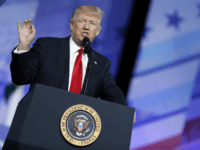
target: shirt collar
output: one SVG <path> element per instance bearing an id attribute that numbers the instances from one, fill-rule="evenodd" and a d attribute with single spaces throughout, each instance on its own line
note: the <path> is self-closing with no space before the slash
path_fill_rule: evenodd
<path id="1" fill-rule="evenodd" d="M 81 47 L 80 47 L 76 44 L 72 38 L 72 36 L 70 36 L 70 50 L 72 54 L 76 53 Z M 83 47 L 83 49 L 84 49 L 84 48 Z"/>

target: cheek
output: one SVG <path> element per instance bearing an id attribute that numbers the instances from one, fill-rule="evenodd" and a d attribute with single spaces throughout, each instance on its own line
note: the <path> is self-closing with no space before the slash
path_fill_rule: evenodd
<path id="1" fill-rule="evenodd" d="M 73 28 L 73 32 L 76 32 L 77 30 L 77 25 L 73 25 L 72 30 Z"/>
<path id="2" fill-rule="evenodd" d="M 74 30 L 77 35 L 81 35 L 81 30 L 78 28 L 77 28 Z"/>

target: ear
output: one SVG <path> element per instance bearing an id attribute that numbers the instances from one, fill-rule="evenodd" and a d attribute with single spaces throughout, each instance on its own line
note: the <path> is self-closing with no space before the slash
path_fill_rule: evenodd
<path id="1" fill-rule="evenodd" d="M 97 29 L 96 34 L 96 36 L 98 36 L 100 32 L 100 29 Z"/>
<path id="2" fill-rule="evenodd" d="M 70 29 L 72 33 L 73 26 L 73 22 L 70 22 Z"/>

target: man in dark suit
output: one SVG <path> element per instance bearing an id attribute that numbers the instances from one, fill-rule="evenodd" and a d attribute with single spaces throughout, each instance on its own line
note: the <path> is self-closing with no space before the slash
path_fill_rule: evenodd
<path id="1" fill-rule="evenodd" d="M 83 5 L 76 8 L 71 18 L 70 22 L 71 36 L 64 38 L 56 38 L 46 37 L 37 39 L 32 48 L 29 48 L 31 43 L 35 37 L 36 29 L 35 31 L 34 25 L 31 25 L 31 19 L 24 21 L 22 28 L 20 26 L 20 22 L 18 22 L 19 40 L 19 45 L 15 47 L 12 53 L 12 61 L 10 67 L 11 69 L 12 83 L 20 85 L 30 84 L 29 92 L 35 84 L 38 83 L 85 95 L 103 99 L 108 101 L 115 102 L 120 104 L 127 105 L 123 93 L 113 80 L 109 70 L 111 63 L 109 59 L 93 50 L 90 53 L 91 58 L 83 51 L 84 47 L 83 42 L 82 43 L 84 37 L 88 37 L 91 43 L 99 33 L 101 29 L 100 23 L 103 16 L 103 12 L 99 8 L 88 5 Z M 77 69 L 77 67 L 81 67 L 81 69 Z"/>

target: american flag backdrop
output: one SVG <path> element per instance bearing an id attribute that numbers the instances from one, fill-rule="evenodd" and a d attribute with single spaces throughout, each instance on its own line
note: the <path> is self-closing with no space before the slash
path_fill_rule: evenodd
<path id="1" fill-rule="evenodd" d="M 152 0 L 144 30 L 137 59 L 135 70 L 133 70 L 133 74 L 130 85 L 127 100 L 129 107 L 135 107 L 137 116 L 135 125 L 133 126 L 130 150 L 196 150 L 200 149 L 200 95 L 200 33 L 200 0 Z"/>
<path id="2" fill-rule="evenodd" d="M 140 49 L 138 54 L 135 69 L 130 84 L 127 100 L 129 107 L 134 107 L 137 113 L 136 122 L 132 130 L 130 150 L 196 150 L 200 149 L 200 112 L 199 108 L 200 104 L 200 60 L 200 0 L 152 0 L 145 26 L 142 39 L 140 43 Z M 118 1 L 114 0 L 52 0 L 29 0 L 6 0 L 0 1 L 0 42 L 1 46 L 0 53 L 0 149 L 2 147 L 10 126 L 18 103 L 27 92 L 29 87 L 28 85 L 22 86 L 13 85 L 11 81 L 10 72 L 11 51 L 18 43 L 17 20 L 22 22 L 31 17 L 37 31 L 34 43 L 37 38 L 49 36 L 56 37 L 65 37 L 70 35 L 69 24 L 69 20 L 75 8 L 82 4 L 87 4 L 94 5 L 101 8 L 105 14 L 102 23 L 102 30 L 97 38 L 93 41 L 93 48 L 110 59 L 112 63 L 111 72 L 114 78 L 115 78 L 120 53 L 122 49 L 126 33 L 126 28 L 130 18 L 134 0 L 123 0 Z"/>

